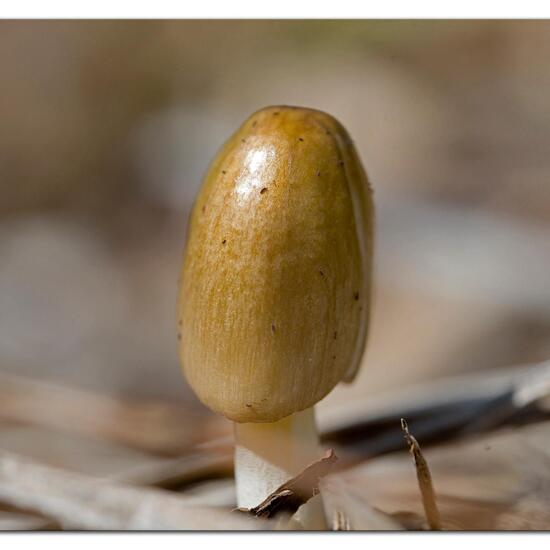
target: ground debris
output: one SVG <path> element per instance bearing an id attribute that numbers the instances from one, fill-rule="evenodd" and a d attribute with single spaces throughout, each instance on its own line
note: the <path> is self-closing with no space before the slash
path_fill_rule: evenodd
<path id="1" fill-rule="evenodd" d="M 320 487 L 325 509 L 333 530 L 372 531 L 398 531 L 406 529 L 406 525 L 392 515 L 373 507 L 361 487 L 361 483 L 356 480 L 352 483 L 347 482 L 346 472 L 332 472 L 332 473 L 322 480 Z"/>
<path id="2" fill-rule="evenodd" d="M 346 513 L 341 510 L 335 510 L 333 515 L 332 530 L 335 531 L 351 531 L 352 529 L 351 523 L 349 518 Z"/>
<path id="3" fill-rule="evenodd" d="M 435 530 L 441 530 L 440 514 L 437 506 L 436 499 L 430 472 L 427 462 L 424 457 L 417 441 L 410 432 L 406 421 L 402 417 L 401 424 L 404 435 L 406 441 L 409 446 L 409 450 L 414 459 L 419 488 L 421 493 L 426 519 L 430 529 Z"/>
<path id="4" fill-rule="evenodd" d="M 195 500 L 166 491 L 149 487 L 139 487 L 87 475 L 70 472 L 42 464 L 8 453 L 0 453 L 0 503 L 48 518 L 63 529 L 76 530 L 259 530 L 268 529 L 267 522 L 254 521 L 250 518 L 236 516 L 228 510 L 213 506 L 197 506 Z"/>
<path id="5" fill-rule="evenodd" d="M 272 518 L 282 513 L 293 515 L 297 511 L 300 506 L 304 504 L 314 496 L 319 493 L 319 481 L 328 474 L 331 468 L 336 461 L 337 457 L 332 449 L 329 449 L 322 458 L 308 466 L 299 474 L 283 484 L 269 495 L 258 505 L 251 509 L 239 508 L 238 510 L 249 513 L 257 517 L 266 518 Z"/>

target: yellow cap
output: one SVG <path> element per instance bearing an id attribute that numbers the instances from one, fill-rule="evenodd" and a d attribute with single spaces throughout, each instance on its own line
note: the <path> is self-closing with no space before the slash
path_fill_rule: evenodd
<path id="1" fill-rule="evenodd" d="M 311 109 L 282 106 L 265 108 L 252 115 L 221 149 L 210 167 L 191 213 L 180 283 L 178 303 L 179 354 L 187 380 L 203 403 L 236 422 L 272 422 L 311 406 L 328 394 L 340 380 L 351 380 L 358 369 L 365 345 L 369 313 L 373 228 L 372 194 L 363 168 L 346 129 L 330 115 Z"/>

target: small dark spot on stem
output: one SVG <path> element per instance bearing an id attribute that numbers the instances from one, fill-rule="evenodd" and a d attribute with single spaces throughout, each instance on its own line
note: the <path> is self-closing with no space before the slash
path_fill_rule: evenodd
<path id="1" fill-rule="evenodd" d="M 255 127 L 257 125 L 257 121 L 253 121 L 252 126 L 253 127 Z"/>
<path id="2" fill-rule="evenodd" d="M 325 131 L 326 135 L 331 135 L 331 132 L 328 130 Z"/>
<path id="3" fill-rule="evenodd" d="M 181 340 L 182 335 L 180 334 L 182 333 L 178 333 L 177 335 L 177 339 L 180 340 Z"/>
<path id="4" fill-rule="evenodd" d="M 268 189 L 265 187 L 260 190 L 260 194 L 265 194 L 263 193 L 267 192 Z"/>
<path id="5" fill-rule="evenodd" d="M 359 300 L 359 293 L 358 291 L 354 293 L 354 300 L 357 301 Z"/>
<path id="6" fill-rule="evenodd" d="M 224 174 L 225 176 L 226 172 L 225 170 L 224 170 L 222 170 L 222 174 Z"/>
<path id="7" fill-rule="evenodd" d="M 204 214 L 206 207 L 204 204 L 201 209 L 201 210 Z"/>
<path id="8" fill-rule="evenodd" d="M 334 331 L 333 336 L 333 337 L 336 341 L 338 334 L 338 332 L 336 331 Z"/>
<path id="9" fill-rule="evenodd" d="M 298 141 L 303 142 L 304 140 L 301 136 L 300 138 L 299 136 Z"/>
<path id="10" fill-rule="evenodd" d="M 222 241 L 222 245 L 225 245 L 227 241 L 225 240 L 227 239 L 223 239 Z"/>
<path id="11" fill-rule="evenodd" d="M 271 325 L 271 329 L 272 333 L 275 333 L 276 331 L 276 327 L 275 323 L 272 322 Z"/>
<path id="12" fill-rule="evenodd" d="M 321 173 L 322 172 L 318 171 L 316 173 L 317 177 L 320 177 Z"/>
<path id="13" fill-rule="evenodd" d="M 325 275 L 323 271 L 321 270 L 319 270 L 319 275 L 320 273 L 321 277 L 324 277 Z"/>
<path id="14" fill-rule="evenodd" d="M 344 161 L 339 161 L 338 165 L 341 167 L 345 166 L 344 165 Z"/>
<path id="15" fill-rule="evenodd" d="M 273 113 L 274 116 L 279 115 L 279 112 L 277 111 Z"/>
<path id="16" fill-rule="evenodd" d="M 246 143 L 246 141 L 244 138 L 242 139 L 241 140 L 242 143 Z"/>
<path id="17" fill-rule="evenodd" d="M 334 361 L 336 359 L 336 355 L 333 355 L 332 358 Z"/>
<path id="18" fill-rule="evenodd" d="M 246 403 L 245 406 L 251 408 L 252 406 L 252 404 L 248 403 Z"/>

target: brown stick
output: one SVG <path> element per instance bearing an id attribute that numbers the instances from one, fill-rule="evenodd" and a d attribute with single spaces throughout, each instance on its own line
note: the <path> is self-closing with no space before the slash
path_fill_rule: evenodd
<path id="1" fill-rule="evenodd" d="M 427 462 L 424 457 L 417 441 L 409 431 L 406 421 L 402 417 L 401 422 L 401 427 L 404 433 L 405 440 L 409 446 L 409 451 L 414 459 L 419 487 L 421 493 L 423 505 L 427 522 L 431 530 L 441 530 L 440 517 L 430 472 Z"/>
<path id="2" fill-rule="evenodd" d="M 321 479 L 327 475 L 337 458 L 332 449 L 329 449 L 321 459 L 309 465 L 300 473 L 282 485 L 264 499 L 260 504 L 253 508 L 249 509 L 239 509 L 257 517 L 270 518 L 282 512 L 285 513 L 294 514 L 301 505 L 305 503 L 319 492 L 319 483 Z"/>

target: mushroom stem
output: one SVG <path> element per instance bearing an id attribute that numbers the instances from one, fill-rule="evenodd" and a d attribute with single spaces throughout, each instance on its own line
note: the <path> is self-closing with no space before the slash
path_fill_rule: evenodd
<path id="1" fill-rule="evenodd" d="M 237 495 L 237 503 L 239 507 L 252 508 L 261 503 L 266 497 L 291 478 L 297 475 L 307 466 L 319 458 L 319 440 L 315 421 L 314 406 L 304 411 L 293 414 L 274 423 L 235 423 L 235 472 Z M 315 496 L 300 508 L 295 516 L 302 528 L 309 530 L 325 530 L 327 527 L 321 494 Z"/>

